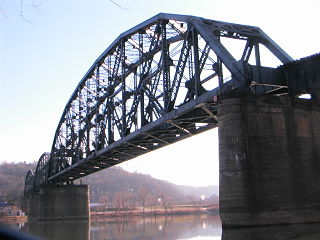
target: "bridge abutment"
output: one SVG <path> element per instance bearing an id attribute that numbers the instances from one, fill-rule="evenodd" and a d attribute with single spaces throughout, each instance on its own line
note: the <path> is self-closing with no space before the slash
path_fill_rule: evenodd
<path id="1" fill-rule="evenodd" d="M 28 195 L 28 197 L 24 199 L 26 209 L 30 220 L 42 221 L 53 220 L 85 220 L 89 219 L 89 189 L 87 185 L 46 185 L 39 188 L 39 190 Z"/>
<path id="2" fill-rule="evenodd" d="M 243 96 L 234 98 L 226 98 L 221 100 L 218 107 L 219 129 L 220 175 L 220 216 L 224 226 L 246 226 L 316 222 L 320 222 L 320 103 L 315 101 L 300 99 L 295 99 L 267 96 Z"/>

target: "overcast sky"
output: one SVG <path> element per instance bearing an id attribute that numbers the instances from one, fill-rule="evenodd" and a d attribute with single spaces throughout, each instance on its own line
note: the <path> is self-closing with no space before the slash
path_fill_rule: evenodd
<path id="1" fill-rule="evenodd" d="M 263 1 L 199 0 L 195 1 L 181 0 L 163 0 L 159 1 L 141 0 L 114 0 L 119 6 L 108 0 L 52 0 L 34 1 L 40 5 L 32 8 L 32 0 L 24 0 L 22 8 L 20 8 L 20 0 L 0 0 L 0 117 L 0 161 L 14 162 L 23 161 L 29 162 L 37 161 L 43 152 L 50 151 L 55 131 L 65 105 L 80 80 L 98 56 L 123 32 L 160 12 L 192 15 L 229 22 L 258 26 L 263 30 L 292 57 L 296 59 L 319 52 L 320 35 L 318 31 L 320 0 L 288 1 Z M 218 184 L 218 145 L 217 130 L 213 130 L 194 137 L 122 164 L 125 169 L 144 173 L 179 184 L 199 186 L 204 185 Z"/>

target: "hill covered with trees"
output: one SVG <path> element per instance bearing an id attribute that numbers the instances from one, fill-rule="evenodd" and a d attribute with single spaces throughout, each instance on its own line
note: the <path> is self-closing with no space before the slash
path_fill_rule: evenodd
<path id="1" fill-rule="evenodd" d="M 30 169 L 35 169 L 36 167 L 36 162 L 32 163 L 18 162 L 20 163 L 9 163 L 3 162 L 5 163 L 0 163 L 0 201 L 10 201 L 20 199 L 23 195 L 25 178 L 27 173 Z"/>
<path id="2" fill-rule="evenodd" d="M 139 205 L 154 204 L 161 199 L 169 204 L 184 203 L 195 203 L 201 201 L 201 196 L 206 196 L 207 201 L 213 202 L 217 202 L 217 186 L 198 187 L 179 186 L 166 181 L 156 179 L 148 175 L 128 172 L 119 167 L 112 167 L 85 177 L 80 180 L 75 181 L 75 184 L 88 184 L 90 188 L 90 201 L 103 203 L 118 207 L 132 207 L 128 205 Z M 28 170 L 35 169 L 37 163 L 27 163 L 21 162 L 19 163 L 0 163 L 0 201 L 12 201 L 20 199 L 23 195 L 25 177 Z"/>
<path id="3" fill-rule="evenodd" d="M 216 194 L 217 192 L 217 186 L 197 187 L 181 186 L 173 184 L 169 182 L 153 178 L 149 175 L 128 172 L 119 167 L 113 167 L 82 178 L 81 182 L 90 185 L 91 198 L 91 202 L 112 202 L 115 206 L 114 202 L 119 201 L 118 197 L 124 202 L 137 201 L 144 205 L 147 201 L 150 204 L 154 204 L 159 198 L 171 204 L 192 203 L 199 202 L 205 196 L 208 201 L 210 199 L 215 202 L 219 201 Z"/>

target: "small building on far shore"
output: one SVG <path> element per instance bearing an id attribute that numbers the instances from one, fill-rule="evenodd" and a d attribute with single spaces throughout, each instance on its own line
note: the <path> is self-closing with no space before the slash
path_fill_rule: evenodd
<path id="1" fill-rule="evenodd" d="M 16 206 L 13 206 L 6 202 L 0 202 L 0 217 L 9 216 L 25 216 L 25 213 Z"/>

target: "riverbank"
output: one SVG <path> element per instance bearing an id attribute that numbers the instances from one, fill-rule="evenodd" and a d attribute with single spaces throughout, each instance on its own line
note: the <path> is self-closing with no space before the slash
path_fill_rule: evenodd
<path id="1" fill-rule="evenodd" d="M 12 224 L 15 223 L 24 223 L 28 221 L 28 217 L 26 216 L 0 216 L 0 223 Z"/>
<path id="2" fill-rule="evenodd" d="M 135 216 L 139 217 L 143 216 L 147 217 L 154 216 L 171 216 L 194 215 L 204 215 L 219 216 L 219 205 L 172 205 L 174 206 L 169 206 L 165 208 L 157 206 L 158 207 L 145 207 L 147 208 L 138 207 L 131 209 L 118 209 L 114 208 L 110 209 L 107 209 L 103 211 L 90 211 L 90 220 L 98 220 L 106 218 L 131 217 L 135 217 Z M 24 223 L 28 221 L 28 216 L 0 216 L 0 223 L 10 224 L 17 223 Z"/>
<path id="3" fill-rule="evenodd" d="M 152 207 L 143 209 L 142 207 L 131 209 L 120 209 L 109 211 L 94 211 L 90 212 L 90 216 L 92 220 L 108 217 L 114 217 L 137 216 L 154 216 L 177 215 L 195 215 L 208 214 L 216 216 L 220 215 L 219 214 L 219 206 L 217 205 L 204 206 L 184 205 L 176 205 L 165 208 L 161 207 L 156 208 Z"/>

